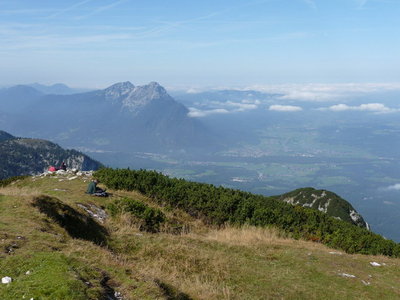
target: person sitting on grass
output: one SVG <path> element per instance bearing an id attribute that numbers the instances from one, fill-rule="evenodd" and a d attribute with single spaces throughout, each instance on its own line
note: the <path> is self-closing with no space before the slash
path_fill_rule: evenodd
<path id="1" fill-rule="evenodd" d="M 68 170 L 67 169 L 65 162 L 61 162 L 63 163 L 61 164 L 59 169 L 64 171 Z"/>
<path id="2" fill-rule="evenodd" d="M 96 179 L 93 179 L 88 185 L 86 193 L 94 196 L 98 196 L 105 197 L 109 195 L 105 192 L 106 191 L 100 188 L 96 185 L 100 182 Z"/>

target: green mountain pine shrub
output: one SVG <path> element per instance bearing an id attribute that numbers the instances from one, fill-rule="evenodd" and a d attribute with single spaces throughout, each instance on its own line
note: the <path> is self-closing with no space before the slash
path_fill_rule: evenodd
<path id="1" fill-rule="evenodd" d="M 136 190 L 153 199 L 161 205 L 183 209 L 191 215 L 200 218 L 210 224 L 222 225 L 228 223 L 235 225 L 248 224 L 258 226 L 275 226 L 282 229 L 294 238 L 302 238 L 323 243 L 331 247 L 341 249 L 349 253 L 378 254 L 400 257 L 400 245 L 368 230 L 334 218 L 313 209 L 295 206 L 276 200 L 275 197 L 269 197 L 202 183 L 190 182 L 183 179 L 171 178 L 154 171 L 104 168 L 95 173 L 95 177 L 101 181 L 110 188 L 118 190 Z"/>
<path id="2" fill-rule="evenodd" d="M 160 226 L 165 220 L 165 215 L 158 209 L 150 207 L 142 202 L 133 199 L 127 198 L 118 199 L 109 204 L 108 208 L 112 216 L 126 212 L 129 213 L 142 222 L 140 229 L 145 231 L 152 232 L 159 232 Z"/>

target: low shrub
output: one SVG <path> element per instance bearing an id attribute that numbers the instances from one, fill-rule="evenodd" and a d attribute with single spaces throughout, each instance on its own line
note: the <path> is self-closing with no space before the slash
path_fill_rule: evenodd
<path id="1" fill-rule="evenodd" d="M 4 187 L 9 185 L 14 182 L 18 180 L 21 180 L 26 178 L 29 176 L 24 175 L 22 176 L 15 176 L 0 180 L 0 187 Z"/>
<path id="2" fill-rule="evenodd" d="M 108 205 L 108 209 L 112 216 L 123 213 L 128 213 L 141 221 L 140 230 L 151 232 L 157 232 L 160 230 L 160 226 L 165 220 L 165 216 L 161 210 L 154 208 L 150 207 L 142 202 L 134 199 L 126 198 L 122 198 L 114 201 Z"/>

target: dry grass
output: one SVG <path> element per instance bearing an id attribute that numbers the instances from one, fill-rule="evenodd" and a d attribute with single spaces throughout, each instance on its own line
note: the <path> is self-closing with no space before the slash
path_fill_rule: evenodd
<path id="1" fill-rule="evenodd" d="M 297 240 L 287 237 L 287 234 L 276 228 L 264 228 L 245 225 L 241 227 L 236 227 L 227 225 L 223 228 L 218 230 L 211 230 L 204 234 L 199 235 L 194 233 L 191 236 L 209 241 L 231 245 L 248 247 L 263 246 L 280 246 L 305 249 L 314 250 L 316 249 L 321 250 L 331 251 L 333 250 L 319 243 L 302 240 Z"/>
<path id="2" fill-rule="evenodd" d="M 139 232 L 140 226 L 140 225 L 137 221 L 131 214 L 127 213 L 123 213 L 115 217 L 114 219 L 110 220 L 106 223 L 111 230 L 116 234 L 120 236 L 120 235 L 124 235 L 129 234 L 133 232 Z"/>
<path id="3" fill-rule="evenodd" d="M 12 196 L 19 197 L 25 197 L 23 198 L 29 197 L 33 197 L 38 196 L 42 193 L 41 192 L 38 188 L 25 187 L 21 187 L 9 185 L 0 189 L 0 195 Z"/>
<path id="4" fill-rule="evenodd" d="M 291 243 L 294 241 L 283 237 L 285 236 L 282 232 L 275 228 L 262 228 L 249 226 L 237 227 L 225 226 L 223 229 L 210 231 L 202 236 L 206 240 L 233 245 L 238 245 L 245 246 L 259 244 L 284 244 Z"/>
<path id="5" fill-rule="evenodd" d="M 86 183 L 82 180 L 60 181 L 56 178 L 43 178 L 33 182 L 26 180 L 26 186 L 18 184 L 1 189 L 0 194 L 7 195 L 2 203 L 3 212 L 0 216 L 4 232 L 13 232 L 27 236 L 26 244 L 18 251 L 43 251 L 55 245 L 66 256 L 77 260 L 92 268 L 106 271 L 112 279 L 112 286 L 123 293 L 125 299 L 166 299 L 163 291 L 156 282 L 165 283 L 195 299 L 328 299 L 332 297 L 336 299 L 400 299 L 400 290 L 396 283 L 400 277 L 400 260 L 359 255 L 331 254 L 334 250 L 317 243 L 290 239 L 282 232 L 274 228 L 240 227 L 227 226 L 221 229 L 210 228 L 180 210 L 167 210 L 157 205 L 149 199 L 135 192 L 115 192 L 112 198 L 97 199 L 84 194 Z M 47 232 L 37 231 L 45 226 L 44 217 L 37 211 L 33 211 L 28 200 L 40 194 L 49 194 L 74 207 L 78 203 L 91 203 L 105 206 L 114 199 L 121 197 L 128 197 L 142 201 L 149 205 L 160 208 L 170 218 L 193 229 L 188 233 L 178 234 L 169 234 L 165 232 L 154 234 L 140 232 L 138 222 L 128 214 L 123 214 L 114 218 L 108 218 L 104 225 L 110 232 L 110 248 L 101 247 L 90 242 L 71 238 L 53 223 Z M 381 268 L 370 267 L 370 261 L 385 262 L 385 266 Z M 337 275 L 341 272 L 355 274 L 356 278 L 344 278 Z M 371 286 L 364 286 L 361 280 L 371 282 Z M 59 235 L 59 242 L 54 241 Z"/>
<path id="6" fill-rule="evenodd" d="M 164 240 L 162 244 L 156 244 L 146 245 L 138 255 L 141 259 L 138 262 L 141 272 L 147 276 L 161 280 L 188 294 L 196 299 L 231 299 L 231 291 L 226 282 L 229 272 L 228 268 L 229 262 L 224 256 L 207 251 L 203 251 L 196 245 L 192 244 L 190 240 L 176 237 L 171 240 Z"/>

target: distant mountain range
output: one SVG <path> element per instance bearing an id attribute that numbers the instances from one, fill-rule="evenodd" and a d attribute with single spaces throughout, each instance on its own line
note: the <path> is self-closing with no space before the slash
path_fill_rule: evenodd
<path id="1" fill-rule="evenodd" d="M 29 86 L 22 85 L 18 85 L 8 88 L 0 89 L 0 112 L 5 113 L 18 113 L 25 110 L 29 106 L 35 103 L 36 100 L 40 98 L 44 94 Z"/>
<path id="2" fill-rule="evenodd" d="M 189 117 L 187 108 L 173 99 L 162 86 L 155 82 L 142 86 L 135 86 L 129 82 L 123 82 L 112 85 L 107 89 L 68 95 L 45 94 L 30 86 L 17 86 L 0 90 L 0 114 L 2 118 L 0 122 L 1 128 L 12 131 L 18 134 L 50 139 L 64 145 L 104 151 L 137 151 L 164 152 L 180 150 L 187 151 L 203 148 L 217 147 L 219 140 L 199 120 Z"/>
<path id="3" fill-rule="evenodd" d="M 36 174 L 44 171 L 50 166 L 60 166 L 62 162 L 65 162 L 68 168 L 75 168 L 81 170 L 97 170 L 102 164 L 82 153 L 74 150 L 66 150 L 55 144 L 46 140 L 25 138 L 17 138 L 6 132 L 0 130 L 0 179 L 8 178 L 12 176 Z"/>
<path id="4" fill-rule="evenodd" d="M 83 92 L 87 91 L 89 90 L 85 89 L 71 88 L 66 85 L 61 83 L 57 83 L 52 85 L 45 85 L 37 83 L 27 85 L 39 91 L 44 94 L 49 94 L 66 95 Z"/>

